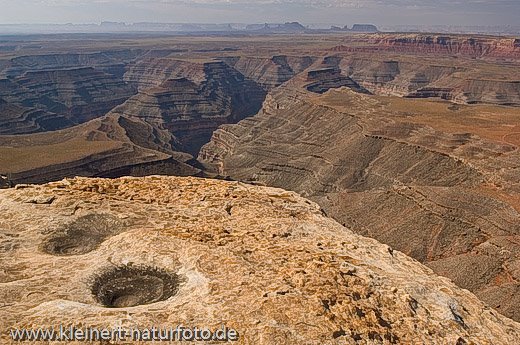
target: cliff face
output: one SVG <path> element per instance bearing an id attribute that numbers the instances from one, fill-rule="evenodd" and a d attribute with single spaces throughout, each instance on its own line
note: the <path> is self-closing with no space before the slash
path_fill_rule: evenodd
<path id="1" fill-rule="evenodd" d="M 62 127 L 71 126 L 74 124 L 62 115 L 60 116 L 54 113 L 48 112 L 44 110 L 30 107 L 26 107 L 19 103 L 12 103 L 0 99 L 0 111 L 2 115 L 0 119 L 0 130 L 2 134 L 20 134 L 41 131 L 58 129 Z M 0 84 L 3 84 L 1 80 Z"/>
<path id="2" fill-rule="evenodd" d="M 260 58 L 247 56 L 227 57 L 220 58 L 220 59 L 239 71 L 245 76 L 261 85 L 264 89 L 268 91 L 288 81 L 312 65 L 316 61 L 316 57 L 306 56 L 296 56 L 278 55 L 270 58 Z"/>
<path id="3" fill-rule="evenodd" d="M 19 134 L 54 130 L 85 122 L 104 115 L 114 107 L 122 103 L 135 93 L 134 89 L 112 75 L 91 67 L 77 68 L 31 71 L 13 79 L 0 79 L 0 97 L 5 102 L 3 106 L 6 116 L 0 117 L 0 134 Z"/>
<path id="4" fill-rule="evenodd" d="M 168 129 L 178 140 L 178 149 L 196 155 L 202 145 L 208 142 L 214 130 L 221 124 L 237 122 L 246 117 L 255 114 L 260 108 L 265 96 L 265 91 L 256 83 L 247 79 L 241 74 L 223 62 L 216 61 L 201 64 L 196 68 L 204 75 L 193 80 L 187 78 L 169 79 L 158 86 L 143 91 L 112 111 L 113 113 L 141 119 L 157 127 Z M 187 67 L 179 63 L 175 67 L 181 71 L 195 64 L 189 63 Z"/>
<path id="5" fill-rule="evenodd" d="M 239 331 L 238 344 L 430 344 L 479 344 L 510 345 L 520 338 L 520 325 L 485 306 L 471 293 L 436 275 L 429 269 L 401 253 L 373 240 L 356 235 L 336 222 L 324 216 L 317 205 L 291 192 L 273 188 L 256 187 L 240 183 L 190 178 L 147 177 L 110 180 L 77 178 L 40 186 L 26 186 L 0 191 L 0 284 L 0 298 L 4 304 L 0 311 L 0 327 L 4 330 L 23 327 L 31 328 L 81 324 L 82 327 L 167 328 L 177 326 L 218 328 L 224 325 Z M 0 336 L 3 344 L 14 343 L 5 331 Z"/>
<path id="6" fill-rule="evenodd" d="M 520 105 L 520 80 L 509 81 L 509 80 L 478 79 L 472 80 L 471 79 L 463 82 L 463 86 L 461 88 L 463 91 L 459 93 L 455 93 L 454 99 L 461 99 L 466 103 L 470 104 L 483 102 L 484 103 L 492 103 L 497 104 L 512 105 L 516 106 Z"/>
<path id="7" fill-rule="evenodd" d="M 106 114 L 114 107 L 122 103 L 136 92 L 135 88 L 123 81 L 123 76 L 126 66 L 129 62 L 143 54 L 143 50 L 113 50 L 107 49 L 102 52 L 90 53 L 61 53 L 18 56 L 0 62 L 0 97 L 5 103 L 0 102 L 2 113 L 0 120 L 0 134 L 22 134 L 56 130 L 83 123 Z"/>
<path id="8" fill-rule="evenodd" d="M 401 53 L 415 54 L 455 55 L 473 58 L 499 58 L 503 59 L 516 60 L 520 59 L 520 48 L 516 39 L 512 38 L 499 38 L 483 36 L 467 37 L 469 36 L 447 35 L 407 34 L 381 34 L 361 35 L 351 41 L 357 40 L 365 43 L 360 47 L 345 45 L 340 45 L 333 48 L 334 51 L 353 52 L 370 51 L 374 52 L 381 51 L 389 51 Z"/>
<path id="9" fill-rule="evenodd" d="M 517 69 L 506 66 L 499 69 L 492 63 L 482 62 L 471 65 L 454 61 L 436 60 L 429 57 L 422 59 L 408 59 L 404 57 L 396 57 L 391 60 L 381 57 L 372 58 L 361 56 L 345 56 L 335 55 L 330 61 L 346 75 L 363 87 L 375 94 L 417 98 L 440 98 L 458 103 L 482 103 L 519 106 L 520 102 L 519 90 L 520 76 Z"/>
<path id="10" fill-rule="evenodd" d="M 128 65 L 127 70 L 124 75 L 124 80 L 129 83 L 136 86 L 141 91 L 158 86 L 170 79 L 186 78 L 194 82 L 199 83 L 205 79 L 204 67 L 204 63 L 196 63 L 185 60 L 179 60 L 168 58 L 147 57 L 136 61 Z"/>
<path id="11" fill-rule="evenodd" d="M 440 98 L 459 103 L 485 103 L 516 106 L 520 105 L 518 88 L 520 77 L 516 64 L 520 61 L 520 51 L 515 39 L 487 37 L 449 36 L 414 34 L 381 34 L 355 35 L 345 39 L 343 44 L 332 49 L 333 53 L 331 59 L 342 71 L 356 82 L 371 92 L 376 94 L 418 98 Z"/>
<path id="12" fill-rule="evenodd" d="M 343 87 L 347 87 L 355 91 L 368 94 L 369 92 L 354 81 L 350 78 L 342 74 L 340 68 L 331 67 L 327 67 L 314 70 L 309 70 L 307 76 L 307 81 L 311 83 L 306 85 L 307 90 L 316 93 L 323 93 L 331 89 Z"/>
<path id="13" fill-rule="evenodd" d="M 191 62 L 166 58 L 151 52 L 144 56 L 142 62 L 130 64 L 124 78 L 100 71 L 112 60 L 102 60 L 99 55 L 53 56 L 13 59 L 9 68 L 5 69 L 10 78 L 0 80 L 0 135 L 0 151 L 7 156 L 0 158 L 0 172 L 12 174 L 14 183 L 39 183 L 76 175 L 99 176 L 144 175 L 151 172 L 168 174 L 201 175 L 200 165 L 192 159 L 218 126 L 225 123 L 233 123 L 256 113 L 260 108 L 266 93 L 263 88 L 223 62 L 210 60 Z M 11 157 L 36 154 L 40 156 L 27 162 L 9 162 Z M 57 68 L 61 62 L 66 66 L 82 63 L 91 63 L 96 67 Z M 37 132 L 48 132 L 41 135 L 28 135 Z M 19 69 L 12 69 L 17 64 Z M 51 132 L 60 129 L 64 131 Z"/>
<path id="14" fill-rule="evenodd" d="M 239 180 L 250 180 L 294 190 L 318 202 L 328 214 L 359 233 L 373 237 L 431 266 L 438 272 L 470 290 L 508 316 L 519 319 L 518 311 L 520 286 L 518 244 L 520 237 L 520 189 L 517 166 L 520 162 L 516 129 L 519 125 L 516 108 L 450 107 L 449 103 L 430 102 L 374 97 L 348 91 L 330 91 L 323 96 L 314 96 L 301 90 L 286 87 L 269 95 L 260 114 L 234 125 L 223 126 L 215 132 L 211 141 L 201 151 L 199 159 L 214 165 L 220 174 Z M 493 130 L 498 123 L 509 125 L 502 132 Z"/>
<path id="15" fill-rule="evenodd" d="M 45 103 L 44 99 L 56 100 L 57 104 L 53 104 L 52 107 L 64 107 L 63 113 L 77 123 L 82 123 L 105 114 L 116 105 L 120 104 L 134 93 L 133 89 L 110 75 L 94 69 L 90 67 L 73 69 L 33 72 L 29 72 L 18 78 L 16 82 L 30 94 L 33 93 L 37 95 L 38 99 L 28 101 L 36 104 Z"/>
<path id="16" fill-rule="evenodd" d="M 480 58 L 485 57 L 515 59 L 520 59 L 520 48 L 515 44 L 515 40 L 511 38 L 493 39 L 479 37 L 475 38 L 442 36 L 437 35 L 435 36 L 413 36 L 395 37 L 381 40 L 376 42 L 391 50 L 399 52 L 446 54 L 460 55 Z"/>
<path id="17" fill-rule="evenodd" d="M 264 90 L 268 91 L 288 81 L 312 65 L 317 59 L 310 56 L 296 56 L 278 55 L 270 57 L 234 56 L 215 57 L 216 60 L 224 62 L 234 70 L 244 75 L 247 79 L 260 85 Z M 128 69 L 124 77 L 125 81 L 138 86 L 140 90 L 159 86 L 164 82 L 170 79 L 186 78 L 196 83 L 201 83 L 206 79 L 204 67 L 204 61 L 190 60 L 191 59 L 182 60 L 171 58 L 143 58 L 129 65 Z"/>
<path id="18" fill-rule="evenodd" d="M 137 118 L 130 119 L 119 115 L 109 115 L 77 126 L 53 132 L 11 136 L 0 136 L 0 174 L 7 174 L 12 183 L 41 183 L 79 175 L 88 176 L 122 176 L 126 175 L 143 176 L 152 172 L 182 176 L 197 175 L 202 171 L 193 165 L 193 156 L 175 150 L 175 138 L 166 130 L 161 130 Z"/>
<path id="19" fill-rule="evenodd" d="M 140 49 L 128 50 L 117 50 L 105 49 L 101 52 L 89 53 L 88 52 L 76 53 L 61 53 L 45 54 L 25 55 L 12 58 L 0 65 L 0 76 L 8 78 L 16 78 L 28 72 L 44 70 L 49 70 L 85 67 L 95 67 L 104 72 L 121 78 L 124 71 L 125 65 L 146 52 Z"/>

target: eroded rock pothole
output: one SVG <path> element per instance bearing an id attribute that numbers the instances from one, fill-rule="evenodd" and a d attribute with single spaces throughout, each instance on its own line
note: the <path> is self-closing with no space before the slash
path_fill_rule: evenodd
<path id="1" fill-rule="evenodd" d="M 42 251 L 49 254 L 61 256 L 78 255 L 87 253 L 95 249 L 107 238 L 121 232 L 125 225 L 116 217 L 106 214 L 89 214 L 82 216 L 71 222 L 58 228 L 41 246 Z"/>
<path id="2" fill-rule="evenodd" d="M 91 288 L 91 292 L 99 303 L 106 307 L 113 308 L 120 308 L 131 307 L 153 303 L 165 300 L 175 295 L 178 291 L 181 280 L 177 274 L 161 269 L 143 266 L 121 266 L 106 271 L 95 278 Z"/>

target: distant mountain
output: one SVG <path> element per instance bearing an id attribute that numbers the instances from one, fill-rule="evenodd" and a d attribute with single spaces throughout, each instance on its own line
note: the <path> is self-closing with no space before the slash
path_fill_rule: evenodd
<path id="1" fill-rule="evenodd" d="M 378 27 L 372 24 L 354 24 L 351 30 L 346 24 L 343 28 L 336 26 L 331 26 L 330 30 L 333 31 L 342 31 L 363 32 L 379 32 Z"/>
<path id="2" fill-rule="evenodd" d="M 352 29 L 351 30 L 351 31 L 360 32 L 378 32 L 378 30 L 376 26 L 371 24 L 354 24 Z"/>
<path id="3" fill-rule="evenodd" d="M 284 32 L 303 32 L 309 29 L 298 22 L 287 22 L 283 24 L 272 24 L 268 23 L 262 24 L 252 24 L 246 26 L 246 30 L 251 31 L 262 31 L 271 33 Z"/>
<path id="4" fill-rule="evenodd" d="M 341 27 L 332 25 L 331 29 L 326 29 L 325 24 L 317 25 L 304 25 L 298 22 L 252 24 L 234 23 L 210 24 L 212 23 L 175 23 L 143 22 L 129 23 L 121 22 L 105 21 L 97 24 L 0 24 L 0 34 L 43 34 L 66 33 L 128 33 L 137 32 L 141 33 L 158 32 L 164 33 L 167 32 L 179 33 L 194 32 L 244 32 L 259 33 L 263 34 L 268 33 L 289 33 L 318 32 L 323 33 L 329 31 L 377 32 L 378 28 L 374 25 L 370 24 L 354 24 L 351 29 L 347 26 Z"/>

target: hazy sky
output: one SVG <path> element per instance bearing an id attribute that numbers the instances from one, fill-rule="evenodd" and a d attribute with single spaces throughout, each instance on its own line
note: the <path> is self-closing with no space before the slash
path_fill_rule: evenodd
<path id="1" fill-rule="evenodd" d="M 236 23 L 252 23 L 298 21 L 308 24 L 313 23 L 334 23 L 338 24 L 373 23 L 380 25 L 413 24 L 494 25 L 517 24 L 520 17 L 520 0 L 329 0 L 151 0 L 0 0 L 0 24 L 23 23 L 98 23 L 102 21 L 123 21 L 129 23 L 142 21 L 163 22 Z"/>

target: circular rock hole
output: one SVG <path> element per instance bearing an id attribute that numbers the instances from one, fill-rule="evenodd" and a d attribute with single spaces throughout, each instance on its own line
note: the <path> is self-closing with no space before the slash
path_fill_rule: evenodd
<path id="1" fill-rule="evenodd" d="M 149 304 L 165 300 L 176 294 L 178 290 L 180 282 L 179 275 L 156 268 L 146 267 L 122 266 L 107 271 L 96 277 L 92 288 L 92 292 L 98 302 L 106 307 L 117 308 L 131 307 L 140 305 Z"/>
<path id="2" fill-rule="evenodd" d="M 95 242 L 97 242 L 95 238 L 88 238 L 84 236 L 76 236 L 72 237 L 65 235 L 63 236 L 57 236 L 50 239 L 44 244 L 43 249 L 46 253 L 54 255 L 62 256 L 79 255 L 87 253 L 93 250 L 96 246 Z"/>
<path id="3" fill-rule="evenodd" d="M 54 255 L 62 256 L 79 255 L 87 253 L 97 248 L 105 239 L 122 231 L 123 225 L 119 219 L 113 216 L 104 214 L 90 214 L 78 218 L 71 222 L 54 231 L 52 235 L 42 245 L 42 251 Z"/>

